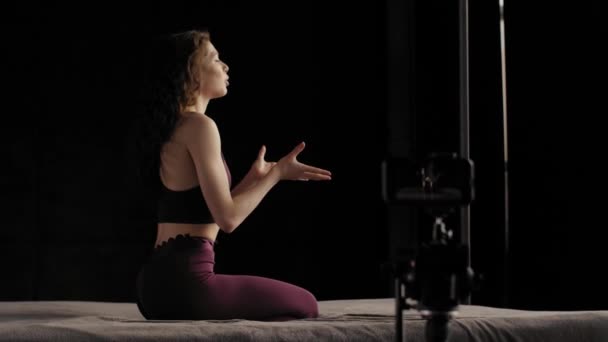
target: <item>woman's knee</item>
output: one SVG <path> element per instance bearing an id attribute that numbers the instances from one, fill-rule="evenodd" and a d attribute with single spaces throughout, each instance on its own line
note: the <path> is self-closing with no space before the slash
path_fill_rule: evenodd
<path id="1" fill-rule="evenodd" d="M 316 298 L 309 290 L 302 289 L 303 293 L 300 300 L 300 307 L 301 313 L 304 318 L 315 318 L 319 316 L 318 303 Z"/>

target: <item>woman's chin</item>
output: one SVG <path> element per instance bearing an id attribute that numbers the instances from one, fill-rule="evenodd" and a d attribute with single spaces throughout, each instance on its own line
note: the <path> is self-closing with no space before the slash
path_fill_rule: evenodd
<path id="1" fill-rule="evenodd" d="M 225 96 L 229 93 L 228 92 L 227 88 L 224 88 L 223 90 L 216 92 L 212 98 L 220 98 Z"/>

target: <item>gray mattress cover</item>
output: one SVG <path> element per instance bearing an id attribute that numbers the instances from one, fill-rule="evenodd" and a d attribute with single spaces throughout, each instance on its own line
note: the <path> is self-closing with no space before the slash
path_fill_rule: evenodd
<path id="1" fill-rule="evenodd" d="M 0 302 L 0 341 L 395 341 L 395 302 L 393 298 L 319 301 L 320 317 L 316 319 L 308 319 L 284 322 L 266 322 L 243 320 L 170 321 L 148 321 L 141 316 L 135 303 L 90 302 L 76 301 Z M 511 342 L 546 341 L 575 341 L 608 342 L 608 311 L 533 311 L 506 309 L 468 305 L 460 305 L 457 317 L 449 322 L 450 341 L 507 341 Z M 405 334 L 407 342 L 424 342 L 425 320 L 421 318 L 418 311 L 404 311 Z"/>

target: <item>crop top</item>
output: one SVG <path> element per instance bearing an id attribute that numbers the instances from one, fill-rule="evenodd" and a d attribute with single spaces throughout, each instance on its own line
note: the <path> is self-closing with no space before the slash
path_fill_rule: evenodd
<path id="1" fill-rule="evenodd" d="M 157 205 L 157 223 L 182 223 L 201 224 L 214 223 L 213 217 L 206 203 L 200 186 L 196 186 L 187 190 L 177 191 L 167 188 L 161 180 L 160 190 Z M 222 156 L 229 183 L 231 185 L 231 174 L 226 162 Z"/>

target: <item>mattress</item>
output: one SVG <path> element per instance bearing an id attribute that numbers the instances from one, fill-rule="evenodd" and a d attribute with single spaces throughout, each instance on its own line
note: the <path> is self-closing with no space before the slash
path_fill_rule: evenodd
<path id="1" fill-rule="evenodd" d="M 0 302 L 0 341 L 316 341 L 395 341 L 395 300 L 391 298 L 319 301 L 320 317 L 313 319 L 306 319 L 283 322 L 266 322 L 245 320 L 163 321 L 145 320 L 134 303 L 79 301 L 26 301 Z M 507 341 L 511 342 L 546 341 L 571 341 L 608 342 L 608 311 L 534 311 L 507 309 L 470 305 L 461 305 L 456 317 L 449 322 L 449 341 Z M 424 342 L 425 321 L 416 310 L 405 310 L 403 317 L 405 339 L 409 342 Z"/>

